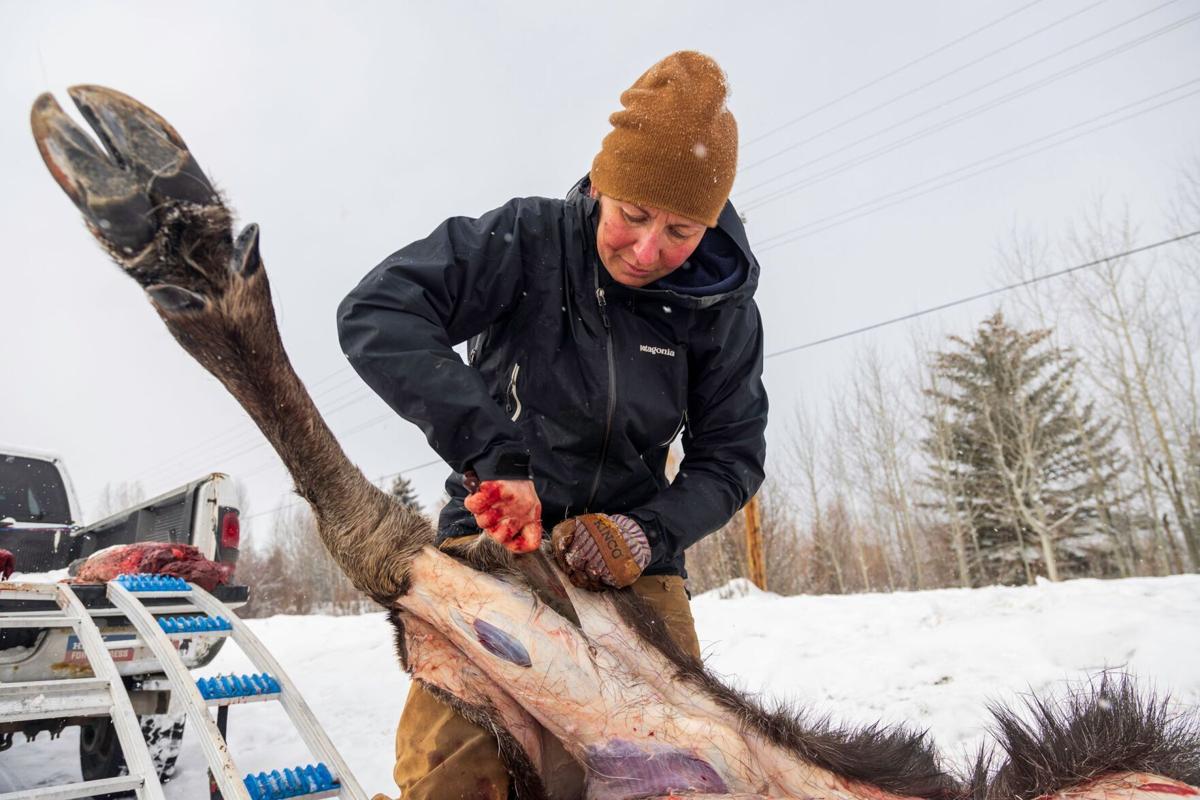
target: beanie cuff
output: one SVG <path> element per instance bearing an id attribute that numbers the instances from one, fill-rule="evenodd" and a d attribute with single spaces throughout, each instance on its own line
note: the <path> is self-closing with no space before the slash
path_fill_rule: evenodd
<path id="1" fill-rule="evenodd" d="M 684 167 L 665 161 L 659 165 L 622 164 L 614 168 L 606 168 L 598 157 L 591 173 L 591 182 L 598 192 L 615 200 L 651 207 L 679 215 L 714 228 L 728 198 L 732 182 L 727 180 L 723 186 L 718 176 L 713 176 L 693 167 Z"/>
<path id="2" fill-rule="evenodd" d="M 737 124 L 725 104 L 727 89 L 724 73 L 712 58 L 694 51 L 681 51 L 668 56 L 650 68 L 620 97 L 623 109 L 609 116 L 613 127 L 605 138 L 591 168 L 592 185 L 600 192 L 615 199 L 655 207 L 714 227 L 729 197 L 737 166 Z"/>

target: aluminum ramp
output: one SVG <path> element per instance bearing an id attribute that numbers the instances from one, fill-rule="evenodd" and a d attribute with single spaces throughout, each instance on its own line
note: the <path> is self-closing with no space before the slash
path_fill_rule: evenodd
<path id="1" fill-rule="evenodd" d="M 110 716 L 129 771 L 125 776 L 22 790 L 0 795 L 0 800 L 69 800 L 113 792 L 133 792 L 139 800 L 164 800 L 162 787 L 125 688 L 98 629 L 82 603 L 68 584 L 0 583 L 0 598 L 17 600 L 54 601 L 60 613 L 32 612 L 0 612 L 0 628 L 71 628 L 79 640 L 94 677 L 86 678 L 0 683 L 0 720 L 11 721 L 86 716 Z"/>
<path id="2" fill-rule="evenodd" d="M 225 800 L 275 800 L 283 798 L 307 798 L 341 797 L 356 800 L 366 800 L 366 796 L 308 706 L 280 666 L 240 618 L 208 592 L 181 579 L 164 576 L 122 576 L 108 584 L 108 600 L 124 614 L 153 653 L 171 685 L 173 696 L 185 711 L 194 732 L 198 734 L 212 777 Z M 274 770 L 270 773 L 240 774 L 209 708 L 249 702 L 279 702 L 318 763 Z M 228 636 L 238 645 L 260 672 L 252 675 L 194 680 L 170 639 L 199 636 Z M 167 597 L 186 602 L 203 616 L 155 617 L 141 600 Z"/>

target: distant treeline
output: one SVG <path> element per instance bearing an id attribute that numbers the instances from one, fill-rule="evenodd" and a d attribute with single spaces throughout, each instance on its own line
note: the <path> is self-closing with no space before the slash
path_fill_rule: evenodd
<path id="1" fill-rule="evenodd" d="M 831 593 L 1030 583 L 1039 578 L 1153 576 L 1200 570 L 1200 243 L 1191 238 L 1150 253 L 1117 259 L 1008 293 L 1004 304 L 967 335 L 913 337 L 907 358 L 863 346 L 850 375 L 823 408 L 794 408 L 786 436 L 773 435 L 767 482 L 760 497 L 769 589 L 781 593 Z M 1100 201 L 1055 246 L 1039 235 L 1015 234 L 1003 249 L 1003 284 L 1013 283 L 1131 249 L 1144 241 L 1200 229 L 1200 163 L 1182 176 L 1165 235 L 1150 238 L 1136 230 L 1125 213 L 1111 214 Z M 691 584 L 701 592 L 747 573 L 742 515 L 688 552 Z"/>

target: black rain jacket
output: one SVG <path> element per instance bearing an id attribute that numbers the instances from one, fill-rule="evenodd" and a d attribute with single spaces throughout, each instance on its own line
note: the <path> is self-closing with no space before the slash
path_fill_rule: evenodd
<path id="1" fill-rule="evenodd" d="M 586 176 L 565 199 L 518 198 L 476 219 L 455 216 L 441 224 L 430 236 L 395 252 L 370 272 L 339 306 L 338 318 L 341 347 L 358 373 L 399 415 L 421 427 L 433 449 L 455 470 L 445 485 L 450 498 L 439 519 L 439 538 L 479 533 L 472 514 L 463 507 L 462 472 L 472 468 L 481 479 L 534 479 L 547 527 L 566 517 L 584 512 L 625 513 L 641 523 L 653 548 L 646 574 L 684 574 L 684 549 L 726 523 L 758 488 L 763 478 L 768 403 L 761 380 L 763 345 L 761 318 L 752 298 L 759 272 L 739 217 L 729 203 L 686 265 L 641 290 L 616 284 L 600 262 L 595 243 L 599 204 L 588 196 Z M 685 456 L 676 479 L 668 484 L 664 472 L 669 445 L 682 431 Z M 468 365 L 451 347 L 468 340 Z"/>

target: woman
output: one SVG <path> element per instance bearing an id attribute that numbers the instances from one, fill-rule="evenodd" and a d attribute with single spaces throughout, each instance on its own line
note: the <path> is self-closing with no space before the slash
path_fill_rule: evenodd
<path id="1" fill-rule="evenodd" d="M 736 169 L 737 126 L 726 106 L 726 78 L 711 57 L 682 50 L 655 64 L 626 91 L 591 170 L 564 199 L 518 198 L 476 219 L 451 217 L 426 238 L 398 251 L 369 273 L 338 309 L 342 349 L 364 380 L 403 417 L 417 424 L 454 471 L 445 485 L 450 498 L 439 519 L 440 540 L 485 533 L 515 552 L 528 552 L 540 545 L 543 521 L 554 524 L 554 552 L 574 582 L 591 589 L 630 587 L 660 611 L 673 638 L 696 656 L 699 650 L 684 584 L 684 549 L 726 523 L 757 489 L 763 478 L 767 400 L 762 383 L 762 325 L 753 297 L 759 271 L 740 220 L 728 200 Z M 491 734 L 460 717 L 421 687 L 413 685 L 398 728 L 395 776 L 405 798 L 508 797 L 508 781 Z M 682 432 L 685 457 L 675 480 L 668 483 L 664 469 L 670 443 Z M 466 365 L 451 349 L 468 340 Z"/>

